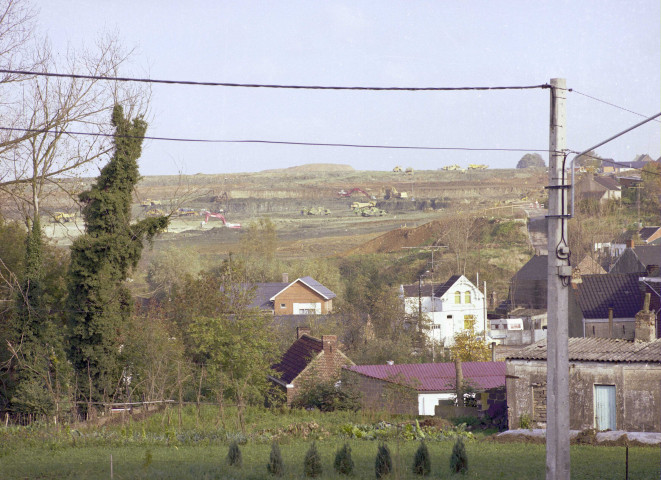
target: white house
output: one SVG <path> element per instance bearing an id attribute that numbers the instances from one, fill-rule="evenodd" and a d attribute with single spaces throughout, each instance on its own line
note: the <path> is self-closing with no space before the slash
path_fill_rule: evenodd
<path id="1" fill-rule="evenodd" d="M 428 283 L 424 284 L 401 285 L 400 290 L 404 300 L 405 312 L 412 315 L 420 313 L 426 317 L 429 322 L 430 327 L 427 331 L 430 338 L 435 344 L 449 346 L 453 344 L 454 335 L 466 329 L 472 322 L 475 333 L 484 332 L 486 323 L 485 298 L 483 293 L 463 275 L 453 275 L 445 283 L 439 284 Z"/>

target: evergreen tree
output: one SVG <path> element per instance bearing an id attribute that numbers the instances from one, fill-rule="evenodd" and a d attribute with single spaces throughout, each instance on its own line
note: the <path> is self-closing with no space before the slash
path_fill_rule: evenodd
<path id="1" fill-rule="evenodd" d="M 241 467 L 242 463 L 242 457 L 240 449 L 237 441 L 232 441 L 229 446 L 227 457 L 227 461 L 230 466 L 237 467 Z"/>
<path id="2" fill-rule="evenodd" d="M 339 474 L 346 475 L 351 475 L 354 467 L 354 463 L 351 454 L 351 449 L 349 445 L 345 443 L 342 448 L 337 451 L 334 462 L 334 468 Z"/>
<path id="3" fill-rule="evenodd" d="M 313 442 L 306 454 L 304 460 L 304 476 L 309 477 L 319 477 L 322 473 L 322 467 L 320 455 L 317 449 L 316 445 L 317 444 Z"/>
<path id="4" fill-rule="evenodd" d="M 267 471 L 272 475 L 279 477 L 284 475 L 284 465 L 279 446 L 277 442 L 273 442 L 270 454 L 269 461 L 267 465 Z"/>
<path id="5" fill-rule="evenodd" d="M 459 437 L 453 447 L 452 453 L 450 459 L 450 468 L 453 473 L 466 473 L 468 470 L 468 459 L 463 440 Z"/>
<path id="6" fill-rule="evenodd" d="M 413 472 L 417 475 L 426 476 L 430 474 L 431 468 L 431 464 L 430 455 L 428 449 L 426 445 L 423 440 L 418 448 L 415 454 L 413 468 Z"/>
<path id="7" fill-rule="evenodd" d="M 78 384 L 81 397 L 91 401 L 105 400 L 112 397 L 121 377 L 122 368 L 121 347 L 125 327 L 132 311 L 132 300 L 124 282 L 140 258 L 145 240 L 149 241 L 168 225 L 168 217 L 150 218 L 131 224 L 131 203 L 133 190 L 140 178 L 137 163 L 147 125 L 143 118 L 125 119 L 121 105 L 115 105 L 112 115 L 112 123 L 116 130 L 113 157 L 103 169 L 91 189 L 80 194 L 79 199 L 84 205 L 82 212 L 86 227 L 86 233 L 75 240 L 71 248 L 71 262 L 69 272 L 69 294 L 68 301 L 70 337 L 69 357 L 79 377 Z"/>
<path id="8" fill-rule="evenodd" d="M 61 334 L 55 319 L 49 315 L 49 304 L 43 286 L 44 274 L 43 261 L 44 249 L 39 218 L 36 216 L 26 236 L 25 249 L 24 273 L 16 299 L 16 307 L 9 321 L 8 349 L 12 359 L 14 374 L 10 375 L 15 382 L 10 391 L 10 401 L 12 410 L 23 413 L 42 414 L 50 415 L 59 410 L 60 396 L 60 382 L 67 368 Z"/>
<path id="9" fill-rule="evenodd" d="M 393 469 L 393 466 L 390 451 L 386 444 L 379 445 L 375 462 L 375 470 L 376 478 L 379 479 L 391 473 Z"/>

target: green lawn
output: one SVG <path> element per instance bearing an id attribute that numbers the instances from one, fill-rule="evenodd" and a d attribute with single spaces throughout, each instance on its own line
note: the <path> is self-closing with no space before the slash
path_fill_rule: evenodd
<path id="1" fill-rule="evenodd" d="M 268 460 L 270 444 L 252 442 L 242 446 L 243 467 L 239 469 L 226 467 L 227 446 L 144 446 L 106 447 L 100 446 L 66 447 L 52 449 L 36 446 L 7 453 L 0 460 L 0 479 L 64 479 L 68 478 L 109 479 L 111 454 L 115 479 L 155 478 L 166 479 L 255 479 L 267 477 L 265 466 Z M 498 444 L 474 439 L 466 444 L 469 461 L 469 474 L 454 478 L 481 479 L 544 479 L 545 452 L 543 445 L 518 444 Z M 625 452 L 623 447 L 572 446 L 572 479 L 624 479 Z M 629 478 L 644 480 L 659 478 L 660 451 L 656 448 L 630 447 L 629 457 L 630 467 Z M 374 461 L 378 443 L 373 441 L 350 440 L 355 467 L 355 478 L 374 478 Z M 281 448 L 286 470 L 285 478 L 302 478 L 302 461 L 310 442 L 298 439 L 290 442 L 282 442 Z M 416 441 L 389 442 L 395 465 L 399 467 L 399 474 L 391 478 L 418 478 L 410 472 L 414 453 L 418 445 Z M 453 478 L 448 472 L 452 441 L 427 444 L 432 460 L 432 476 L 436 478 Z M 343 439 L 331 439 L 317 442 L 324 468 L 323 478 L 337 478 L 332 467 L 335 451 L 343 443 Z"/>
<path id="2" fill-rule="evenodd" d="M 318 412 L 251 410 L 247 416 L 248 430 L 244 437 L 230 425 L 233 416 L 227 415 L 225 428 L 217 425 L 214 409 L 209 408 L 197 419 L 192 408 L 183 413 L 180 427 L 177 415 L 156 414 L 144 421 L 74 429 L 59 427 L 0 428 L 0 479 L 110 479 L 110 459 L 112 455 L 113 479 L 255 479 L 268 478 L 266 467 L 273 438 L 278 438 L 285 465 L 285 478 L 303 479 L 303 458 L 312 441 L 316 440 L 325 473 L 319 478 L 338 478 L 333 469 L 335 451 L 346 441 L 351 447 L 355 467 L 354 478 L 375 478 L 374 465 L 379 441 L 345 437 L 346 424 L 376 424 L 379 419 L 400 425 L 384 437 L 392 453 L 396 470 L 389 478 L 417 478 L 411 471 L 414 453 L 419 443 L 405 427 L 409 419 L 346 413 L 322 414 Z M 470 468 L 467 475 L 450 476 L 449 462 L 454 440 L 427 433 L 427 444 L 432 458 L 432 478 L 501 479 L 543 479 L 545 470 L 545 445 L 521 443 L 494 443 L 485 434 L 465 439 Z M 572 479 L 625 479 L 625 447 L 572 445 Z M 632 447 L 629 451 L 629 479 L 634 480 L 658 479 L 661 454 L 659 447 Z M 229 439 L 242 440 L 243 468 L 237 469 L 226 466 Z"/>

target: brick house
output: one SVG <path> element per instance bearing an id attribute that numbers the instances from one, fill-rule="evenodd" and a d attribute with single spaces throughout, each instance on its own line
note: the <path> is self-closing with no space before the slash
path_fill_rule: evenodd
<path id="1" fill-rule="evenodd" d="M 654 313 L 649 311 L 642 311 L 636 316 L 635 341 L 605 338 L 569 338 L 569 414 L 570 428 L 576 430 L 595 428 L 599 430 L 619 430 L 653 432 L 661 432 L 661 341 L 654 335 Z M 523 417 L 528 417 L 536 427 L 546 427 L 547 371 L 547 350 L 546 339 L 507 356 L 507 399 L 509 428 L 519 428 Z"/>
<path id="2" fill-rule="evenodd" d="M 348 374 L 348 380 L 361 394 L 362 407 L 371 410 L 385 410 L 391 413 L 419 415 L 435 415 L 436 407 L 441 400 L 455 400 L 456 368 L 455 363 L 426 363 L 428 364 L 374 365 L 360 365 L 344 367 Z M 478 393 L 505 386 L 505 362 L 463 362 L 462 371 L 465 384 Z"/>
<path id="3" fill-rule="evenodd" d="M 322 315 L 332 313 L 332 301 L 336 294 L 311 277 L 307 276 L 299 278 L 289 283 L 287 274 L 283 274 L 283 282 L 261 283 L 255 284 L 255 295 L 250 307 L 257 307 L 278 316 L 287 315 L 308 315 L 313 314 Z"/>
<path id="4" fill-rule="evenodd" d="M 275 373 L 267 378 L 286 394 L 287 405 L 291 406 L 292 402 L 307 382 L 318 382 L 338 380 L 343 366 L 353 366 L 353 362 L 338 349 L 337 335 L 324 335 L 319 339 L 310 335 L 311 330 L 307 327 L 298 327 L 296 340 L 283 355 L 279 363 L 272 366 Z"/>

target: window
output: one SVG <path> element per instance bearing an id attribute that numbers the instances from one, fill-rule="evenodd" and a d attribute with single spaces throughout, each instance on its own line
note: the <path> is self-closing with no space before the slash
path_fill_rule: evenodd
<path id="1" fill-rule="evenodd" d="M 448 314 L 446 318 L 449 320 L 452 320 L 453 318 L 454 317 L 450 314 L 449 316 Z"/>
<path id="2" fill-rule="evenodd" d="M 468 330 L 469 329 L 473 328 L 474 325 L 476 320 L 474 315 L 464 315 L 464 329 Z"/>
<path id="3" fill-rule="evenodd" d="M 280 308 L 284 308 L 282 309 L 286 308 L 286 304 L 285 303 L 281 303 L 280 306 Z"/>
<path id="4" fill-rule="evenodd" d="M 465 294 L 465 303 L 471 303 L 471 293 L 470 291 L 466 291 Z"/>
<path id="5" fill-rule="evenodd" d="M 461 304 L 461 292 L 457 291 L 455 293 L 455 304 Z"/>

